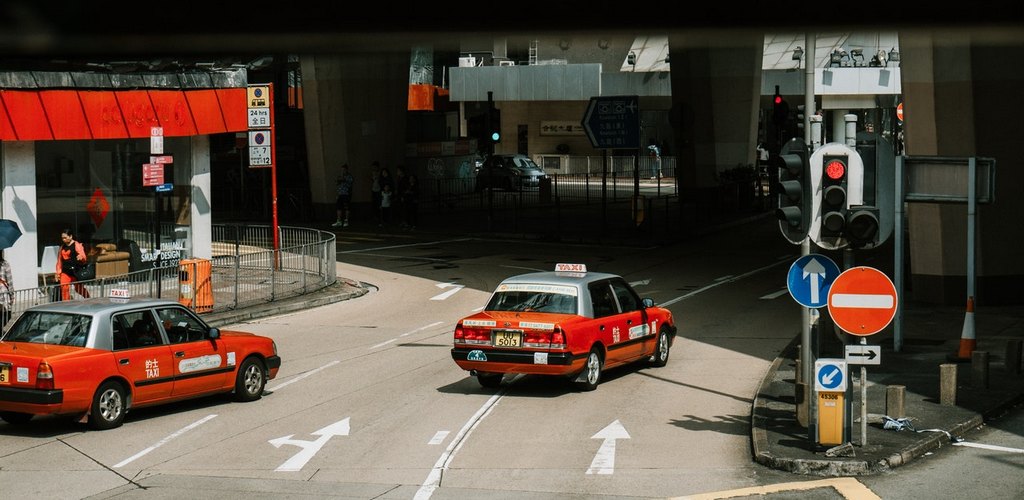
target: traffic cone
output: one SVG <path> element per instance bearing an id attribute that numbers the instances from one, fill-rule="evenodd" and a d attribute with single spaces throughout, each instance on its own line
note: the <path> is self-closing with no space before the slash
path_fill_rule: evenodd
<path id="1" fill-rule="evenodd" d="M 961 360 L 970 360 L 972 353 L 975 349 L 976 345 L 974 311 L 974 301 L 973 297 L 969 296 L 967 302 L 967 307 L 957 357 Z"/>

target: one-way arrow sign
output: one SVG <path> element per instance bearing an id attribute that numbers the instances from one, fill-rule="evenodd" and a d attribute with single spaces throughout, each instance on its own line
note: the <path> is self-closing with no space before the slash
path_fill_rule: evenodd
<path id="1" fill-rule="evenodd" d="M 845 345 L 845 358 L 848 364 L 873 365 L 879 365 L 881 361 L 880 352 L 880 346 L 874 345 Z"/>

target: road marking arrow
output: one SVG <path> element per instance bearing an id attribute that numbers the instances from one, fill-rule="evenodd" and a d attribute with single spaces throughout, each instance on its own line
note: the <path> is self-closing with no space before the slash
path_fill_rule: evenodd
<path id="1" fill-rule="evenodd" d="M 465 286 L 463 285 L 452 283 L 440 283 L 435 286 L 444 289 L 444 288 L 455 287 L 452 289 L 440 294 L 433 297 L 429 300 L 445 300 L 459 291 Z"/>
<path id="2" fill-rule="evenodd" d="M 345 419 L 313 432 L 312 435 L 320 436 L 315 441 L 291 439 L 294 435 L 290 435 L 270 440 L 269 443 L 278 448 L 286 444 L 297 446 L 303 448 L 275 470 L 279 472 L 284 471 L 298 471 L 334 436 L 349 436 L 350 429 L 349 418 Z"/>
<path id="3" fill-rule="evenodd" d="M 628 433 L 618 420 L 616 420 L 594 435 L 590 439 L 604 439 L 586 474 L 597 474 L 602 475 L 613 474 L 614 470 L 616 439 L 631 439 Z"/>
<path id="4" fill-rule="evenodd" d="M 821 303 L 820 296 L 819 280 L 824 281 L 827 272 L 824 266 L 812 257 L 804 267 L 802 275 L 803 279 L 810 277 L 810 303 Z"/>

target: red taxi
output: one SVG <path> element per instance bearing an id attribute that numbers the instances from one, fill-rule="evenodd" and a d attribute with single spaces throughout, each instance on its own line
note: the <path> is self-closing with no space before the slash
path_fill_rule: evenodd
<path id="1" fill-rule="evenodd" d="M 163 299 L 127 298 L 124 292 L 110 294 L 119 297 L 76 300 L 35 306 L 26 310 L 0 339 L 0 418 L 11 424 L 25 423 L 36 415 L 60 415 L 81 418 L 97 430 L 119 427 L 130 409 L 220 393 L 233 393 L 236 400 L 251 401 L 261 398 L 266 382 L 276 376 L 281 363 L 273 339 L 248 333 L 225 331 L 209 326 L 191 311 L 177 302 Z"/>
<path id="2" fill-rule="evenodd" d="M 653 299 L 641 298 L 622 277 L 612 274 L 587 272 L 584 264 L 557 264 L 555 272 L 537 272 L 507 278 L 499 284 L 483 311 L 459 320 L 455 328 L 452 356 L 458 366 L 474 375 L 483 387 L 497 387 L 505 374 L 532 374 L 570 377 L 582 390 L 594 390 L 598 384 L 603 370 L 646 359 L 655 366 L 665 366 L 677 330 L 672 313 L 667 309 L 654 306 Z"/>

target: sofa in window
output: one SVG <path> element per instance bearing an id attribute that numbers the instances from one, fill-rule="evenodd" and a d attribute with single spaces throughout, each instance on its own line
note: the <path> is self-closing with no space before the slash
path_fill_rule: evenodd
<path id="1" fill-rule="evenodd" d="M 130 252 L 126 251 L 119 251 L 116 245 L 112 243 L 99 243 L 94 246 L 94 258 L 96 265 L 96 277 L 99 278 L 111 276 L 123 275 L 129 273 L 129 266 Z"/>

